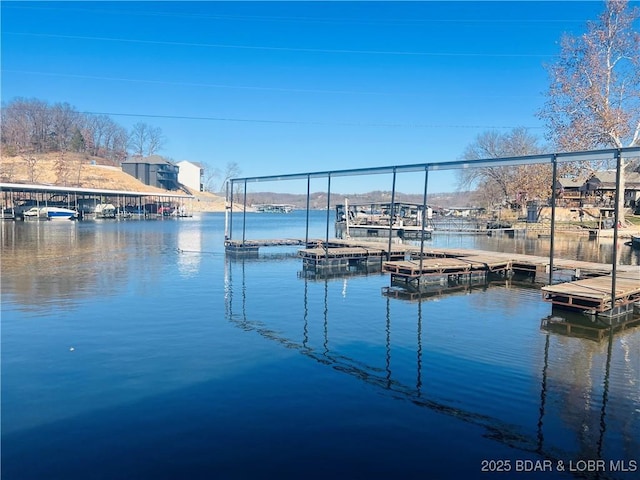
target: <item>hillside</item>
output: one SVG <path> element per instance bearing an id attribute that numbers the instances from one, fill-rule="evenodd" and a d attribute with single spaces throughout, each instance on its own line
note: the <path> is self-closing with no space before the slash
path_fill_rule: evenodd
<path id="1" fill-rule="evenodd" d="M 26 156 L 13 156 L 3 155 L 0 167 L 0 181 L 10 183 L 31 183 L 101 189 L 157 193 L 168 193 L 165 190 L 146 185 L 104 159 L 76 153 L 66 152 L 62 158 L 59 152 Z M 196 200 L 193 204 L 193 211 L 224 211 L 224 198 L 207 192 L 194 192 Z"/>
<path id="2" fill-rule="evenodd" d="M 257 204 L 280 203 L 293 205 L 298 209 L 306 209 L 306 194 L 289 194 L 266 192 L 250 192 L 247 196 L 248 205 Z M 479 203 L 474 192 L 453 192 L 449 193 L 437 193 L 428 195 L 428 202 L 429 206 L 448 208 L 452 207 L 477 206 Z M 384 202 L 391 202 L 391 192 L 385 191 L 374 191 L 361 194 L 345 194 L 337 192 L 331 192 L 330 206 L 343 203 L 346 197 L 350 204 Z M 326 192 L 311 192 L 309 202 L 311 209 L 325 209 L 327 205 L 327 197 Z M 422 204 L 423 200 L 422 194 L 408 194 L 396 191 L 395 201 Z"/>

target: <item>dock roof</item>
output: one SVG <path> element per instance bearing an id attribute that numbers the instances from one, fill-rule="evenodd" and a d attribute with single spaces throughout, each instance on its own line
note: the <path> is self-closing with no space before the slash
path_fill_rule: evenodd
<path id="1" fill-rule="evenodd" d="M 171 193 L 143 191 L 128 191 L 90 188 L 63 186 L 39 184 L 13 183 L 8 183 L 0 182 L 0 190 L 5 191 L 9 191 L 31 193 L 41 192 L 62 193 L 88 194 L 101 195 L 113 195 L 137 197 L 146 197 L 150 196 L 155 197 L 190 198 L 194 198 L 193 195 Z"/>

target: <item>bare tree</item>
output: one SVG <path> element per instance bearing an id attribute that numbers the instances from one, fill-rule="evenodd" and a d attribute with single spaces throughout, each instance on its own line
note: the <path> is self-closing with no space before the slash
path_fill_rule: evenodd
<path id="1" fill-rule="evenodd" d="M 2 123 L 1 136 L 3 144 L 9 146 L 12 153 L 17 154 L 30 150 L 33 147 L 31 141 L 33 130 L 28 120 L 27 113 L 28 105 L 26 100 L 19 98 L 10 104 L 2 107 Z"/>
<path id="2" fill-rule="evenodd" d="M 67 103 L 61 103 L 54 105 L 51 109 L 51 132 L 48 133 L 51 140 L 51 150 L 68 150 L 79 122 L 80 115 L 72 106 Z"/>
<path id="3" fill-rule="evenodd" d="M 126 152 L 128 140 L 128 133 L 124 128 L 109 119 L 109 122 L 105 125 L 104 132 L 104 142 L 102 155 L 116 164 L 118 164 L 126 158 Z"/>
<path id="4" fill-rule="evenodd" d="M 227 182 L 231 179 L 240 175 L 241 174 L 241 170 L 239 166 L 236 162 L 228 162 L 225 167 L 225 168 L 220 185 L 220 192 L 223 192 L 226 187 Z M 236 193 L 239 193 L 241 189 L 241 185 L 236 185 Z"/>
<path id="5" fill-rule="evenodd" d="M 56 183 L 60 185 L 68 185 L 69 178 L 71 171 L 72 166 L 69 161 L 66 157 L 66 152 L 63 148 L 58 154 L 54 161 L 54 169 L 56 173 L 57 178 Z"/>
<path id="6" fill-rule="evenodd" d="M 129 146 L 132 150 L 134 155 L 144 156 L 145 155 L 149 156 L 158 153 L 158 151 L 162 149 L 165 141 L 162 131 L 159 127 L 154 127 L 142 122 L 138 122 L 133 126 L 129 136 Z"/>
<path id="7" fill-rule="evenodd" d="M 40 153 L 48 150 L 51 146 L 50 139 L 50 134 L 53 133 L 51 118 L 51 112 L 46 102 L 34 98 L 27 103 L 26 115 L 31 126 L 32 130 L 31 142 L 33 146 L 33 150 Z"/>
<path id="8" fill-rule="evenodd" d="M 218 188 L 217 181 L 221 176 L 221 171 L 217 168 L 212 167 L 209 163 L 201 163 L 202 167 L 204 171 L 203 186 L 203 190 L 209 192 L 214 192 L 219 193 L 222 189 L 222 187 Z"/>
<path id="9" fill-rule="evenodd" d="M 533 165 L 482 167 L 465 169 L 458 172 L 458 184 L 461 189 L 475 189 L 481 191 L 484 199 L 487 203 L 500 204 L 507 202 L 513 205 L 524 206 L 527 200 L 538 199 L 546 199 L 551 191 L 551 171 L 548 165 Z M 538 145 L 538 139 L 530 134 L 523 128 L 517 128 L 507 133 L 502 133 L 495 131 L 490 131 L 480 134 L 473 143 L 467 146 L 463 155 L 463 159 L 474 160 L 476 159 L 531 155 L 541 153 L 541 149 Z"/>
<path id="10" fill-rule="evenodd" d="M 41 100 L 35 99 L 27 99 L 18 97 L 7 104 L 2 104 L 0 138 L 5 153 L 11 155 L 59 151 L 85 152 L 91 155 L 103 157 L 117 164 L 126 159 L 128 147 L 132 149 L 135 155 L 153 155 L 162 149 L 166 141 L 161 129 L 142 123 L 136 124 L 131 133 L 105 115 L 80 114 L 69 103 L 59 103 L 52 106 Z"/>
<path id="11" fill-rule="evenodd" d="M 119 164 L 127 158 L 127 154 L 128 134 L 125 128 L 119 126 L 115 126 L 111 137 L 111 141 L 109 151 L 110 151 L 111 159 L 118 164 Z"/>
<path id="12" fill-rule="evenodd" d="M 90 145 L 90 151 L 92 155 L 99 156 L 104 156 L 107 149 L 106 144 L 110 130 L 114 124 L 113 120 L 105 115 L 91 115 L 88 119 L 86 125 L 88 135 L 91 140 Z"/>
<path id="13" fill-rule="evenodd" d="M 587 31 L 580 36 L 564 35 L 561 41 L 561 50 L 558 60 L 547 67 L 550 78 L 550 84 L 545 105 L 538 115 L 546 124 L 549 138 L 562 150 L 573 151 L 607 147 L 640 146 L 640 34 L 634 30 L 634 22 L 640 18 L 640 9 L 628 7 L 628 0 L 606 0 L 604 11 L 596 22 L 587 22 Z M 625 161 L 623 160 L 621 170 L 620 220 L 624 223 Z"/>
<path id="14" fill-rule="evenodd" d="M 145 150 L 146 145 L 148 140 L 148 130 L 149 126 L 145 123 L 139 122 L 134 125 L 129 135 L 129 146 L 133 154 L 137 156 L 144 156 Z"/>
<path id="15" fill-rule="evenodd" d="M 148 156 L 153 155 L 157 153 L 162 150 L 165 144 L 166 140 L 162 132 L 161 128 L 157 127 L 149 127 L 148 131 L 147 154 Z"/>
<path id="16" fill-rule="evenodd" d="M 38 160 L 37 156 L 33 153 L 28 153 L 22 156 L 26 164 L 29 177 L 29 181 L 32 183 L 36 182 L 38 178 L 38 172 L 37 168 Z"/>
<path id="17" fill-rule="evenodd" d="M 17 150 L 28 152 L 34 151 L 39 152 L 43 152 L 50 146 L 51 120 L 50 110 L 45 102 L 35 99 L 16 98 L 10 105 L 2 108 L 2 120 L 3 124 L 2 133 L 2 141 L 13 146 Z"/>

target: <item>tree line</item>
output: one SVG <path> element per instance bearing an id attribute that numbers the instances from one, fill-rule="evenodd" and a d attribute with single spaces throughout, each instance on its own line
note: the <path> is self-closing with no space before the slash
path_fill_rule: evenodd
<path id="1" fill-rule="evenodd" d="M 76 152 L 104 158 L 118 164 L 127 158 L 128 154 L 146 156 L 158 153 L 166 142 L 161 128 L 138 122 L 129 131 L 106 115 L 91 114 L 79 112 L 68 103 L 59 103 L 51 104 L 39 99 L 16 98 L 2 105 L 1 114 L 2 129 L 0 138 L 4 151 L 11 155 L 27 155 L 51 152 Z"/>

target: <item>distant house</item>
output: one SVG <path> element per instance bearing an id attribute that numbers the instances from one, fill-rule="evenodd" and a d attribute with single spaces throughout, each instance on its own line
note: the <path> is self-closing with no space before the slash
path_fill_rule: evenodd
<path id="1" fill-rule="evenodd" d="M 168 190 L 174 190 L 179 189 L 179 184 L 178 177 L 179 167 L 158 155 L 152 155 L 148 157 L 136 157 L 123 161 L 121 165 L 123 171 L 139 180 L 144 184 Z"/>
<path id="2" fill-rule="evenodd" d="M 616 180 L 616 171 L 600 171 L 594 173 L 587 178 L 561 178 L 556 181 L 556 191 L 558 194 L 558 204 L 565 207 L 599 206 L 612 207 L 614 203 Z M 626 172 L 625 180 L 624 205 L 632 208 L 640 202 L 640 174 L 636 172 Z"/>
<path id="3" fill-rule="evenodd" d="M 558 198 L 558 202 L 561 206 L 570 207 L 575 207 L 580 206 L 583 200 L 583 189 L 586 179 L 585 177 L 579 177 L 575 178 L 559 178 L 556 182 L 556 191 Z"/>
<path id="4" fill-rule="evenodd" d="M 582 188 L 583 192 L 586 197 L 595 197 L 606 202 L 613 204 L 613 199 L 615 195 L 616 179 L 616 171 L 610 170 L 606 171 L 595 172 L 584 184 Z M 640 173 L 634 172 L 627 172 L 625 175 L 624 205 L 634 207 L 640 199 Z"/>
<path id="5" fill-rule="evenodd" d="M 182 161 L 177 163 L 178 168 L 179 166 L 178 180 L 181 184 L 195 191 L 204 191 L 204 168 L 199 164 L 194 162 Z"/>

